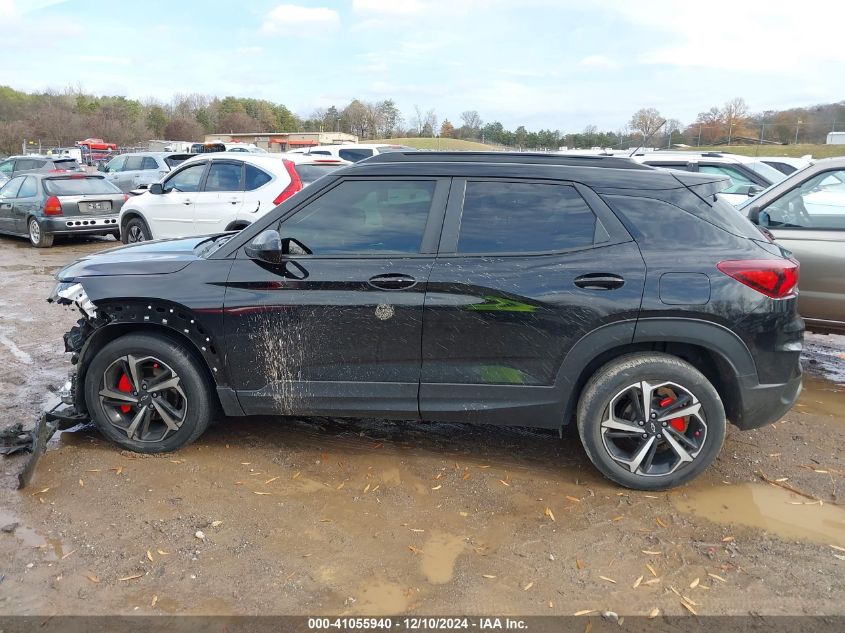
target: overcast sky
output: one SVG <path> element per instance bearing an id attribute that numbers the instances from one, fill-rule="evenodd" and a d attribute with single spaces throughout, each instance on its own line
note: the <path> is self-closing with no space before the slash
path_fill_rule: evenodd
<path id="1" fill-rule="evenodd" d="M 744 97 L 753 111 L 845 100 L 845 1 L 715 0 L 688 2 L 665 0 L 293 0 L 280 4 L 271 0 L 0 0 L 0 83 L 28 91 L 77 85 L 88 92 L 170 100 L 174 93 L 247 96 L 282 102 L 304 117 L 317 107 L 342 106 L 355 97 L 370 101 L 393 98 L 408 120 L 416 104 L 456 123 L 462 110 L 477 109 L 485 122 L 499 120 L 507 127 L 549 128 L 572 132 L 592 123 L 605 130 L 622 128 L 636 109 L 648 105 L 687 124 L 701 111 L 737 96 Z"/>

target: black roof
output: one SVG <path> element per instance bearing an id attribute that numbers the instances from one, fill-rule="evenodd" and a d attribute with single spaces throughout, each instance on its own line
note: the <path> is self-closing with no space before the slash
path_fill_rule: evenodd
<path id="1" fill-rule="evenodd" d="M 634 162 L 626 157 L 593 155 L 564 155 L 551 153 L 460 151 L 395 151 L 376 155 L 360 162 L 373 163 L 403 162 L 428 163 L 459 162 L 515 164 L 556 165 L 578 167 L 601 167 L 618 169 L 649 170 L 650 167 Z"/>

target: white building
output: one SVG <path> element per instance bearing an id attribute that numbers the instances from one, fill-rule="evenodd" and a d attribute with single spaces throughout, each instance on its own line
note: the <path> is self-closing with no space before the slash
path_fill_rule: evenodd
<path id="1" fill-rule="evenodd" d="M 845 144 L 845 132 L 828 132 L 826 143 L 829 144 Z"/>

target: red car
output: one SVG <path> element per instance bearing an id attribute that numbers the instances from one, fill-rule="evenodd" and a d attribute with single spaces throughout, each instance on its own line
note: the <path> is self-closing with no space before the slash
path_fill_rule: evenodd
<path id="1" fill-rule="evenodd" d="M 117 144 L 105 142 L 103 139 L 97 138 L 88 138 L 84 140 L 76 142 L 77 146 L 90 148 L 88 150 L 117 150 Z"/>

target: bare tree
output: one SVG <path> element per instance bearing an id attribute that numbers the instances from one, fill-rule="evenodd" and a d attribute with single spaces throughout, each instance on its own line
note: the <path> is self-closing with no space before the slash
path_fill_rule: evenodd
<path id="1" fill-rule="evenodd" d="M 634 130 L 638 131 L 645 139 L 653 133 L 663 124 L 664 120 L 659 111 L 654 108 L 643 108 L 634 113 L 628 125 Z"/>
<path id="2" fill-rule="evenodd" d="M 480 132 L 483 122 L 479 114 L 476 110 L 468 110 L 461 113 L 462 126 L 466 136 L 477 137 Z"/>

